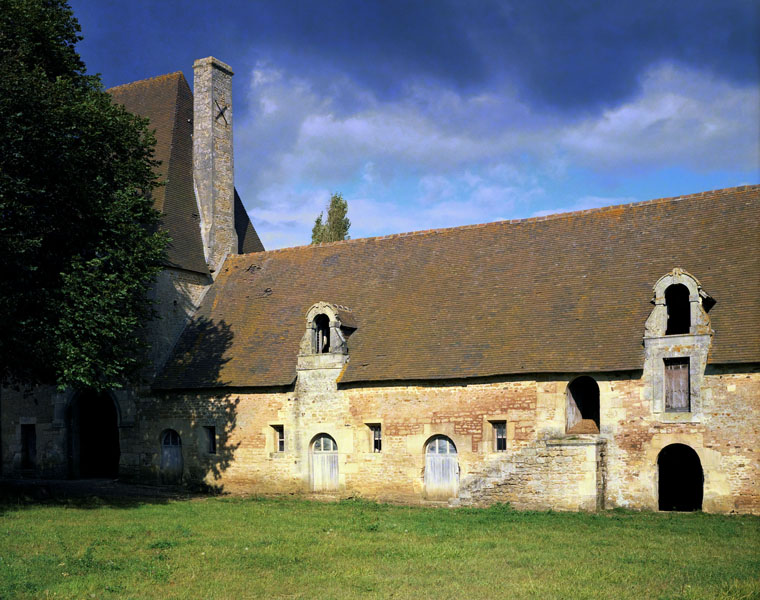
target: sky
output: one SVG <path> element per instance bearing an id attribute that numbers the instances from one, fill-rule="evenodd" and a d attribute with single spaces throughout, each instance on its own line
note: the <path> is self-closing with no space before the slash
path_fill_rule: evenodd
<path id="1" fill-rule="evenodd" d="M 192 87 L 192 61 L 213 55 L 233 67 L 235 184 L 266 249 L 309 244 L 314 220 L 337 191 L 348 201 L 352 238 L 527 217 L 674 196 L 760 182 L 760 4 L 754 0 L 520 1 L 493 0 L 261 1 L 75 0 L 70 2 L 84 35 L 77 48 L 91 73 L 99 72 L 106 87 L 182 70 Z"/>

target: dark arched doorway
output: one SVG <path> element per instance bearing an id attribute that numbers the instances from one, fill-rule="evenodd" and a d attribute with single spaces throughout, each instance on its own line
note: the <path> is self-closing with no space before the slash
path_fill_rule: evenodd
<path id="1" fill-rule="evenodd" d="M 73 399 L 69 408 L 69 452 L 71 477 L 79 478 L 117 477 L 120 453 L 117 409 L 114 401 L 108 393 L 98 393 L 91 391 L 78 393 Z"/>
<path id="2" fill-rule="evenodd" d="M 658 457 L 658 496 L 659 510 L 666 511 L 696 511 L 702 508 L 704 478 L 700 460 L 696 452 L 689 446 L 682 444 L 671 444 L 662 449 Z"/>

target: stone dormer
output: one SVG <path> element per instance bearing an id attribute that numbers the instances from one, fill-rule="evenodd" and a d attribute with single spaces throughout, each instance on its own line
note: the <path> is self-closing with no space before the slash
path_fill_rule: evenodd
<path id="1" fill-rule="evenodd" d="M 318 302 L 309 309 L 306 316 L 306 330 L 301 340 L 298 359 L 298 370 L 322 368 L 341 368 L 348 360 L 348 339 L 357 327 L 354 314 L 349 307 L 324 302 Z"/>
<path id="2" fill-rule="evenodd" d="M 701 422 L 704 399 L 702 385 L 713 333 L 708 312 L 717 302 L 704 291 L 696 277 L 679 268 L 675 268 L 660 278 L 654 286 L 652 302 L 654 306 L 646 322 L 644 340 L 645 354 L 644 377 L 649 383 L 647 390 L 651 397 L 652 413 L 664 421 L 687 422 Z"/>

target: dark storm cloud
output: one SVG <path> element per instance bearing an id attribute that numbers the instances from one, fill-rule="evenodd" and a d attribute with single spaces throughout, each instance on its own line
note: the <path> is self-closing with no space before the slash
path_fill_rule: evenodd
<path id="1" fill-rule="evenodd" d="M 640 75 L 651 66 L 667 61 L 683 65 L 741 84 L 758 81 L 758 3 L 753 0 L 637 2 L 438 1 L 434 2 L 380 0 L 373 2 L 334 0 L 249 3 L 242 0 L 211 5 L 199 2 L 123 3 L 88 0 L 75 0 L 72 5 L 83 23 L 85 36 L 95 39 L 102 57 L 84 56 L 93 71 L 121 65 L 126 72 L 133 65 L 143 71 L 106 84 L 113 84 L 145 76 L 145 63 L 161 73 L 183 67 L 199 56 L 214 54 L 234 63 L 238 70 L 258 60 L 268 60 L 327 89 L 338 76 L 348 77 L 384 100 L 396 99 L 406 93 L 409 85 L 422 81 L 456 89 L 467 95 L 511 87 L 530 105 L 565 112 L 585 112 L 618 104 L 638 92 Z"/>

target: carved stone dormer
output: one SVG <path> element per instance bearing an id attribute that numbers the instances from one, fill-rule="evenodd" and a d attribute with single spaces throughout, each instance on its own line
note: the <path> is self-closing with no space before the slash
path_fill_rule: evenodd
<path id="1" fill-rule="evenodd" d="M 330 368 L 341 367 L 348 361 L 348 345 L 347 340 L 357 327 L 353 312 L 345 306 L 324 302 L 318 302 L 309 309 L 306 316 L 306 330 L 302 338 L 299 349 L 298 369 Z"/>
<path id="2" fill-rule="evenodd" d="M 707 312 L 714 306 L 715 302 L 703 289 L 698 280 L 687 272 L 679 268 L 674 268 L 673 270 L 659 279 L 655 285 L 652 303 L 655 307 L 646 322 L 645 331 L 645 337 L 660 337 L 668 335 L 668 321 L 673 319 L 675 315 L 669 313 L 668 300 L 669 290 L 676 290 L 676 286 L 683 286 L 688 294 L 688 318 L 689 326 L 685 334 L 704 334 L 711 335 L 710 322 Z"/>
<path id="3" fill-rule="evenodd" d="M 652 302 L 654 306 L 645 324 L 644 344 L 645 348 L 644 378 L 650 383 L 647 387 L 651 400 L 652 412 L 664 421 L 683 422 L 700 422 L 702 417 L 704 400 L 702 389 L 702 383 L 713 333 L 708 312 L 716 303 L 704 290 L 696 278 L 680 268 L 675 268 L 660 278 L 654 286 Z"/>

